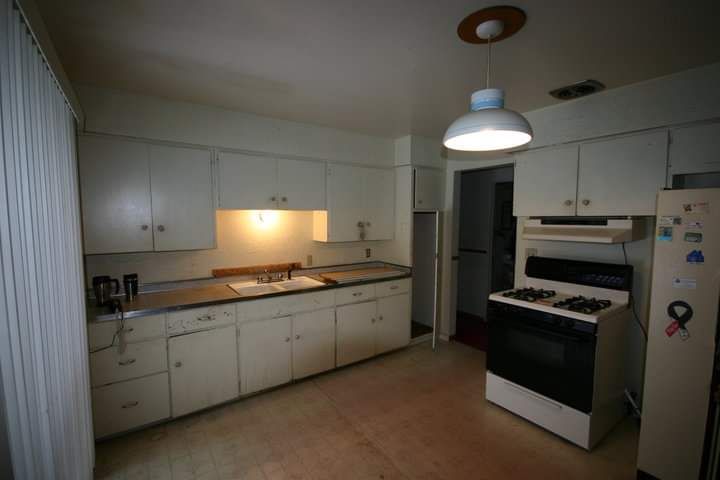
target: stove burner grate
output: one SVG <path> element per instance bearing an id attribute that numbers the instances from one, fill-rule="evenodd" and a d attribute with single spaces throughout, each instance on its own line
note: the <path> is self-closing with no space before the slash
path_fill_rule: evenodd
<path id="1" fill-rule="evenodd" d="M 537 289 L 531 288 L 522 288 L 506 292 L 502 295 L 505 297 L 531 302 L 534 302 L 539 299 L 545 299 L 550 298 L 556 295 L 556 292 L 553 290 Z"/>
<path id="2" fill-rule="evenodd" d="M 590 314 L 607 308 L 611 306 L 611 301 L 602 299 L 599 300 L 595 298 L 589 298 L 582 296 L 576 296 L 554 303 L 553 306 L 559 308 L 564 308 L 570 311 L 578 312 L 586 314 Z"/>

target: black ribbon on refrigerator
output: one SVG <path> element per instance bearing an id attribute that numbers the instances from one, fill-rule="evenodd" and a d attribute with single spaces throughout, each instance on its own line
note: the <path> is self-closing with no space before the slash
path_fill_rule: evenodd
<path id="1" fill-rule="evenodd" d="M 686 302 L 681 300 L 677 300 L 672 302 L 668 305 L 667 312 L 670 317 L 677 322 L 680 329 L 684 329 L 687 322 L 692 318 L 693 314 L 693 310 L 691 306 Z M 685 308 L 684 312 L 681 314 L 678 313 L 678 308 Z"/>

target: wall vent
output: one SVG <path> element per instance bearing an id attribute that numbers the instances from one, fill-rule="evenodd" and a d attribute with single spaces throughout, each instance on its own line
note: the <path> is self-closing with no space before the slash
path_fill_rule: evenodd
<path id="1" fill-rule="evenodd" d="M 550 91 L 550 95 L 561 100 L 568 100 L 577 98 L 592 94 L 601 91 L 605 89 L 605 85 L 596 80 L 589 79 L 574 84 L 558 88 Z"/>

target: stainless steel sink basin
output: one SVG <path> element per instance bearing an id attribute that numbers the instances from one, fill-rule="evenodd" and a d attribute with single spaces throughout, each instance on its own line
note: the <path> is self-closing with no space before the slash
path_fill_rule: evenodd
<path id="1" fill-rule="evenodd" d="M 285 291 L 291 291 L 311 288 L 324 285 L 324 283 L 307 277 L 302 276 L 278 282 L 258 284 L 256 281 L 249 281 L 230 284 L 227 285 L 239 295 L 244 297 L 253 296 L 260 296 Z"/>

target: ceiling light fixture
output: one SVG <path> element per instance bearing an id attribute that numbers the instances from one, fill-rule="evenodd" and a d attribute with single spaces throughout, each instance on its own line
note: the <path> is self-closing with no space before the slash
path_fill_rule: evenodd
<path id="1" fill-rule="evenodd" d="M 449 127 L 444 136 L 443 143 L 448 149 L 467 151 L 491 151 L 508 149 L 526 144 L 532 140 L 532 129 L 527 120 L 519 113 L 504 108 L 504 90 L 490 87 L 491 43 L 505 39 L 517 32 L 525 23 L 525 13 L 516 7 L 500 6 L 487 8 L 473 13 L 464 19 L 458 26 L 458 34 L 463 41 L 475 44 L 488 43 L 486 79 L 486 88 L 474 92 L 471 97 L 471 111 L 454 121 Z"/>

